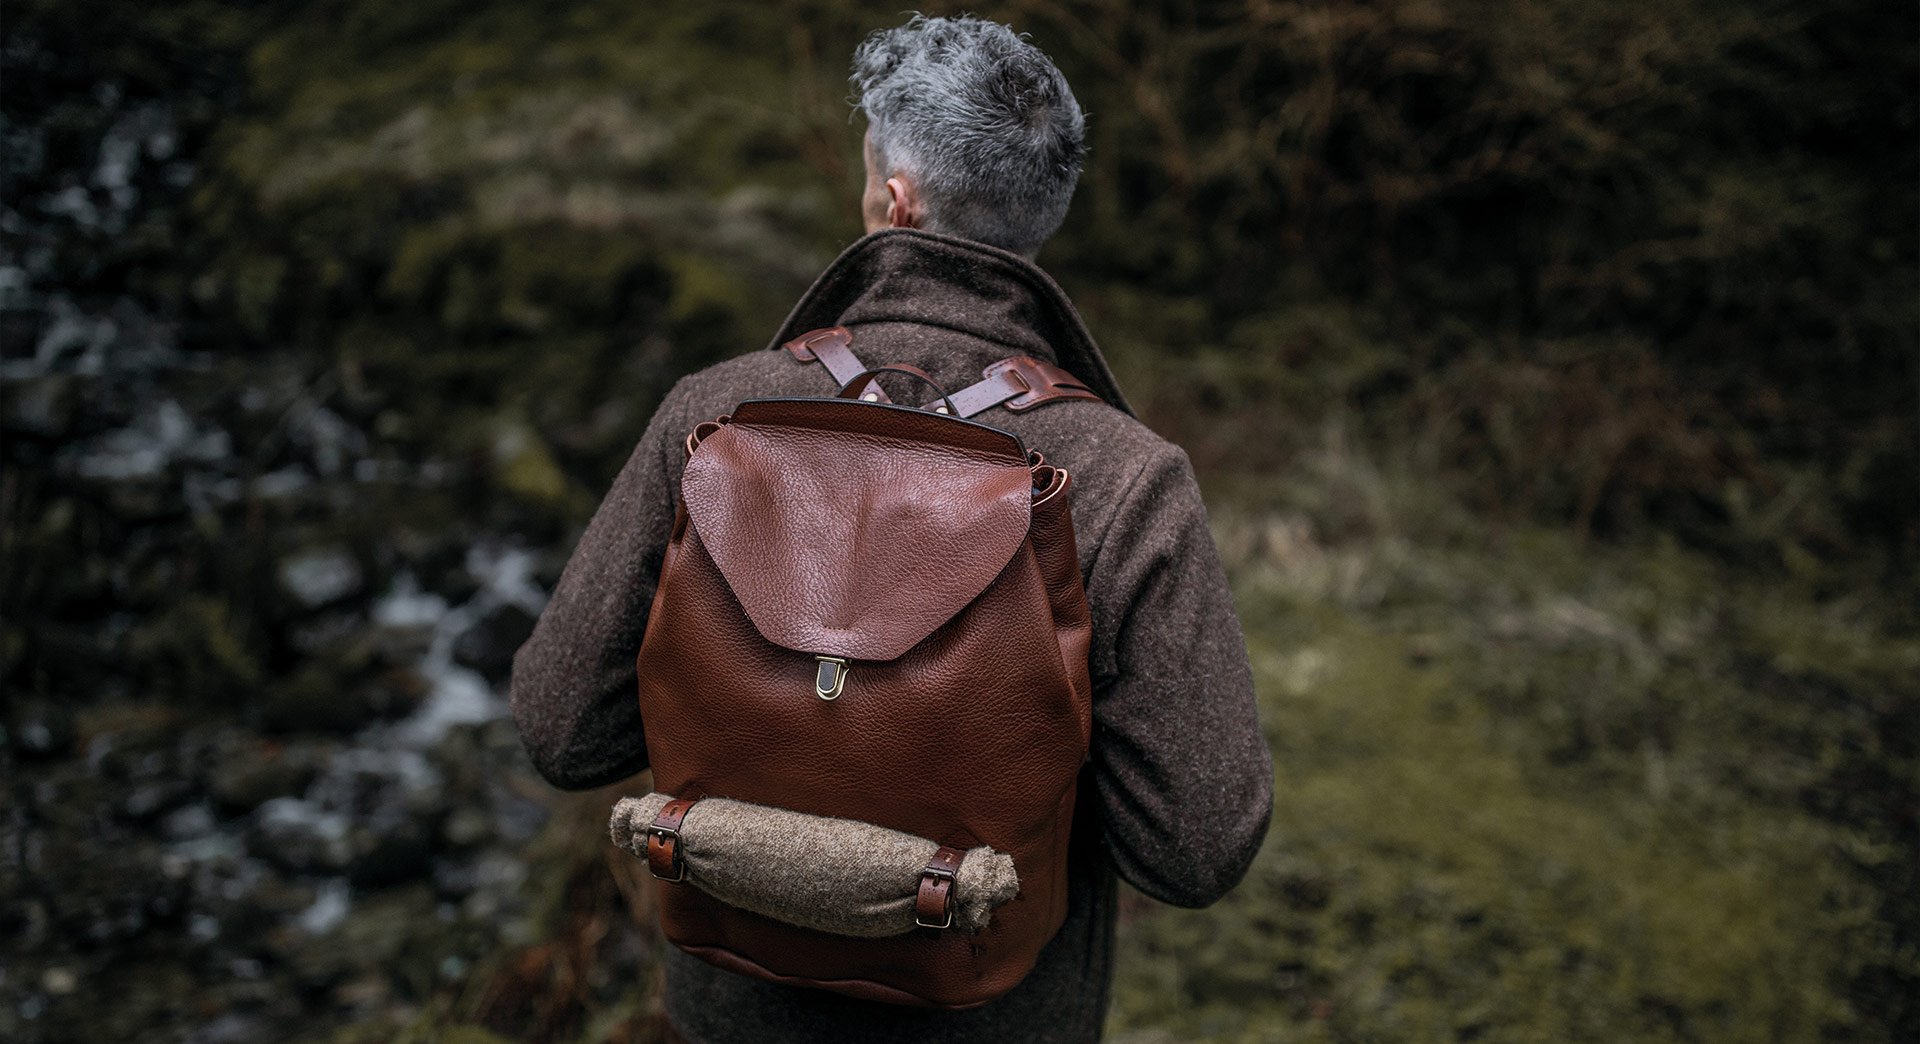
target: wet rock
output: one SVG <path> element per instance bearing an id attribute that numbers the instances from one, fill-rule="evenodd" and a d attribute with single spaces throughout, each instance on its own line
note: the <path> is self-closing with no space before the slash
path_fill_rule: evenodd
<path id="1" fill-rule="evenodd" d="M 337 664 L 323 663 L 311 665 L 287 680 L 273 686 L 253 709 L 257 722 L 267 730 L 285 733 L 309 732 L 348 733 L 377 720 L 391 720 L 408 714 L 426 695 L 428 683 L 412 668 L 396 668 L 365 677 L 343 676 Z"/>
<path id="2" fill-rule="evenodd" d="M 188 890 L 190 940 L 202 949 L 229 941 L 251 940 L 311 907 L 315 900 L 316 888 L 289 879 L 270 863 L 247 855 L 237 839 L 223 835 L 216 838 L 172 846 L 163 868 L 186 881 Z"/>
<path id="3" fill-rule="evenodd" d="M 448 807 L 442 777 L 423 756 L 414 751 L 352 748 L 337 753 L 303 799 L 278 798 L 258 809 L 248 845 L 255 854 L 295 871 L 345 874 L 358 885 L 381 886 L 426 876 Z"/>
<path id="4" fill-rule="evenodd" d="M 290 871 L 329 874 L 343 873 L 352 862 L 353 852 L 349 836 L 351 824 L 346 815 L 321 808 L 300 798 L 280 797 L 266 802 L 255 810 L 247 837 L 248 851 Z"/>
<path id="5" fill-rule="evenodd" d="M 316 890 L 313 903 L 295 918 L 295 922 L 302 931 L 316 935 L 329 933 L 344 919 L 351 908 L 351 892 L 347 882 L 338 878 L 324 883 Z"/>
<path id="6" fill-rule="evenodd" d="M 259 1014 L 240 1012 L 227 1012 L 190 1032 L 184 1039 L 183 1044 L 247 1044 L 276 1036 L 275 1022 L 270 1018 Z"/>
<path id="7" fill-rule="evenodd" d="M 312 994 L 324 994 L 346 980 L 376 969 L 396 974 L 402 970 L 395 965 L 411 941 L 435 921 L 435 900 L 430 889 L 420 884 L 353 898 L 348 911 L 320 934 L 310 933 L 293 923 L 271 933 L 268 944 L 287 965 L 296 983 Z"/>
<path id="8" fill-rule="evenodd" d="M 371 969 L 333 989 L 332 999 L 335 1004 L 350 1012 L 361 1014 L 378 1009 L 389 1000 L 393 992 L 393 986 L 384 969 Z"/>
<path id="9" fill-rule="evenodd" d="M 291 501 L 311 488 L 314 484 L 313 479 L 304 469 L 297 466 L 287 466 L 258 476 L 245 485 L 245 494 L 255 499 L 268 502 Z"/>
<path id="10" fill-rule="evenodd" d="M 160 479 L 175 463 L 214 463 L 232 456 L 231 440 L 224 430 L 196 421 L 178 401 L 164 398 L 146 411 L 131 426 L 111 432 L 78 451 L 63 455 L 72 472 L 83 478 L 118 483 Z"/>
<path id="11" fill-rule="evenodd" d="M 10 899 L 0 906 L 0 928 L 4 928 L 11 948 L 22 953 L 38 951 L 49 942 L 52 933 L 53 917 L 45 901 L 37 897 L 19 897 Z"/>
<path id="12" fill-rule="evenodd" d="M 432 591 L 424 590 L 413 574 L 403 570 L 395 578 L 390 588 L 373 607 L 372 622 L 383 631 L 382 640 L 386 648 L 398 659 L 412 659 L 426 653 L 431 644 L 436 628 L 451 610 L 446 598 Z"/>
<path id="13" fill-rule="evenodd" d="M 120 818 L 138 824 L 150 823 L 192 799 L 199 786 L 187 763 L 177 730 L 167 719 L 123 721 L 119 727 L 99 732 L 88 745 L 87 762 L 102 780 L 120 784 L 108 787 Z"/>
<path id="14" fill-rule="evenodd" d="M 7 715 L 7 743 L 19 757 L 40 759 L 60 757 L 72 751 L 74 737 L 73 712 L 67 705 L 46 700 L 24 700 Z"/>
<path id="15" fill-rule="evenodd" d="M 24 862 L 29 870 L 40 872 L 43 866 L 37 844 L 51 837 L 78 838 L 89 835 L 114 815 L 114 807 L 121 795 L 116 787 L 80 763 L 67 762 L 56 771 L 31 780 L 25 791 L 32 817 L 22 839 L 29 845 Z"/>
<path id="16" fill-rule="evenodd" d="M 354 805 L 363 811 L 354 830 L 355 857 L 350 873 L 354 883 L 377 887 L 423 876 L 429 872 L 433 849 L 449 807 L 441 776 L 423 758 L 412 752 L 385 752 L 376 755 L 339 761 L 353 774 L 347 784 L 352 788 Z M 323 783 L 344 781 L 339 775 Z"/>
<path id="17" fill-rule="evenodd" d="M 419 819 L 391 817 L 377 824 L 356 828 L 352 835 L 354 857 L 349 870 L 349 879 L 357 886 L 377 888 L 426 876 L 430 873 L 436 824 Z"/>
<path id="18" fill-rule="evenodd" d="M 455 642 L 453 653 L 455 661 L 477 671 L 492 681 L 504 680 L 510 672 L 513 655 L 532 633 L 536 617 L 518 605 L 501 605 L 488 612 L 472 627 L 463 633 Z"/>
<path id="19" fill-rule="evenodd" d="M 455 848 L 471 848 L 490 840 L 494 835 L 493 817 L 485 810 L 470 804 L 462 804 L 447 819 L 441 835 L 448 845 Z"/>
<path id="20" fill-rule="evenodd" d="M 364 615 L 357 610 L 339 610 L 319 613 L 288 626 L 286 637 L 292 648 L 304 656 L 319 658 L 324 656 L 342 660 L 371 655 L 377 647 Z"/>
<path id="21" fill-rule="evenodd" d="M 205 802 L 197 802 L 174 810 L 161 821 L 160 828 L 163 837 L 172 841 L 183 841 L 207 837 L 217 829 L 217 821 L 211 808 Z"/>
<path id="22" fill-rule="evenodd" d="M 216 748 L 216 762 L 209 775 L 208 790 L 223 808 L 232 812 L 248 812 L 275 798 L 300 795 L 319 773 L 333 751 L 333 746 L 310 741 L 282 742 L 236 734 Z"/>
<path id="23" fill-rule="evenodd" d="M 458 527 L 429 530 L 403 530 L 393 534 L 389 545 L 422 587 L 439 595 L 449 604 L 459 604 L 471 598 L 480 586 L 480 580 L 469 571 L 466 561 L 474 533 Z"/>
<path id="24" fill-rule="evenodd" d="M 470 919 L 484 923 L 495 923 L 516 913 L 523 906 L 522 889 L 528 879 L 529 865 L 522 860 L 500 852 L 488 852 L 473 862 L 469 875 L 459 882 L 466 886 L 468 893 L 461 905 L 461 913 Z"/>
<path id="25" fill-rule="evenodd" d="M 446 900 L 460 900 L 472 893 L 479 886 L 480 880 L 477 860 L 452 857 L 444 857 L 436 860 L 432 868 L 431 878 L 437 896 Z"/>
<path id="26" fill-rule="evenodd" d="M 395 667 L 380 672 L 362 682 L 357 688 L 357 697 L 373 717 L 383 720 L 396 720 L 416 712 L 430 696 L 433 682 L 415 667 Z"/>
<path id="27" fill-rule="evenodd" d="M 57 439 L 71 432 L 75 424 L 79 401 L 75 378 L 62 374 L 51 374 L 22 381 L 8 383 L 0 397 L 0 428 L 46 440 Z"/>
<path id="28" fill-rule="evenodd" d="M 44 886 L 51 888 L 55 931 L 65 939 L 102 945 L 123 943 L 141 936 L 156 925 L 177 922 L 187 907 L 186 883 L 163 872 L 160 849 L 150 843 L 59 838 L 49 840 L 40 868 Z"/>
<path id="29" fill-rule="evenodd" d="M 113 514 L 123 521 L 132 524 L 155 524 L 181 515 L 184 502 L 176 495 L 173 484 L 158 478 L 113 481 L 105 485 L 102 491 L 104 501 Z"/>
<path id="30" fill-rule="evenodd" d="M 190 781 L 178 778 L 138 784 L 123 800 L 121 810 L 125 817 L 136 822 L 146 822 L 152 820 L 184 803 L 195 793 L 195 787 Z"/>
<path id="31" fill-rule="evenodd" d="M 318 609 L 341 601 L 363 589 L 364 575 L 359 563 L 345 547 L 333 546 L 303 550 L 282 559 L 278 566 L 278 578 L 283 588 L 300 604 L 309 609 Z"/>
<path id="32" fill-rule="evenodd" d="M 50 995 L 59 996 L 72 993 L 78 986 L 79 977 L 72 968 L 63 966 L 48 967 L 41 975 L 40 980 L 41 987 Z"/>
<path id="33" fill-rule="evenodd" d="M 551 817 L 552 811 L 549 806 L 519 794 L 506 793 L 498 796 L 495 811 L 495 825 L 501 840 L 512 845 L 521 845 L 532 841 Z"/>
<path id="34" fill-rule="evenodd" d="M 313 467 L 320 475 L 330 477 L 339 475 L 348 462 L 365 455 L 368 449 L 366 437 L 361 431 L 333 410 L 310 401 L 291 412 L 288 430 L 290 440 L 305 451 Z"/>

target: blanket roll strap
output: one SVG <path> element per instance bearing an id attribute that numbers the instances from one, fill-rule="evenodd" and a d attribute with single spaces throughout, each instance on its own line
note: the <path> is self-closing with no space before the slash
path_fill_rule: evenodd
<path id="1" fill-rule="evenodd" d="M 921 927 L 954 927 L 975 935 L 985 928 L 994 909 L 1018 896 L 1019 882 L 1011 857 L 983 845 L 963 852 L 925 838 L 853 820 L 818 816 L 723 798 L 688 800 L 654 792 L 642 798 L 622 798 L 614 807 L 609 829 L 614 844 L 646 860 L 655 876 L 688 884 L 730 905 L 790 924 L 841 935 L 874 938 L 905 934 Z"/>
<path id="2" fill-rule="evenodd" d="M 965 854 L 951 847 L 940 846 L 922 870 L 915 897 L 915 924 L 921 928 L 942 929 L 951 927 L 953 923 L 952 893 L 957 873 L 964 862 Z"/>
<path id="3" fill-rule="evenodd" d="M 657 879 L 677 883 L 685 879 L 685 865 L 681 855 L 679 832 L 686 815 L 695 803 L 693 799 L 675 798 L 664 803 L 645 832 L 644 855 L 651 874 Z"/>

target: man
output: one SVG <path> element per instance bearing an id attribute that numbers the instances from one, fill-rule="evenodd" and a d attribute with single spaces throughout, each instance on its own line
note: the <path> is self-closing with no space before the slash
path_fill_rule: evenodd
<path id="1" fill-rule="evenodd" d="M 773 345 L 815 328 L 846 325 L 865 363 L 908 362 L 953 389 L 978 381 L 987 364 L 1028 353 L 1064 367 L 1107 401 L 1060 401 L 1022 414 L 996 408 L 978 419 L 1013 432 L 1073 475 L 1072 511 L 1093 629 L 1094 726 L 1070 855 L 1070 914 L 1031 974 L 1008 994 L 979 1008 L 952 1013 L 890 1006 L 738 976 L 668 948 L 665 1007 L 677 1032 L 702 1044 L 777 1041 L 1089 1041 L 1101 1035 L 1113 960 L 1115 872 L 1152 898 L 1191 908 L 1215 902 L 1243 876 L 1265 833 L 1271 807 L 1271 761 L 1258 727 L 1244 644 L 1187 457 L 1132 418 L 1103 358 L 1062 290 L 1029 260 L 1061 223 L 1081 167 L 1084 118 L 1064 78 L 1043 54 L 1003 26 L 976 19 L 913 18 L 906 26 L 873 35 L 856 52 L 852 79 L 867 122 L 864 215 L 869 234 L 838 257 L 795 307 Z M 581 790 L 620 781 L 649 765 L 636 696 L 635 662 L 673 518 L 687 432 L 750 397 L 833 395 L 834 378 L 784 351 L 756 351 L 685 377 L 670 391 L 583 537 L 532 636 L 514 660 L 511 707 L 536 770 L 557 787 Z"/>

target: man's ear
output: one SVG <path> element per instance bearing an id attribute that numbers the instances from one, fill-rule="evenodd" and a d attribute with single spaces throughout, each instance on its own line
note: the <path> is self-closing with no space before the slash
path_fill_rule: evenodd
<path id="1" fill-rule="evenodd" d="M 886 217 L 888 227 L 918 228 L 921 220 L 920 204 L 915 188 L 910 180 L 896 176 L 887 180 L 888 201 Z"/>

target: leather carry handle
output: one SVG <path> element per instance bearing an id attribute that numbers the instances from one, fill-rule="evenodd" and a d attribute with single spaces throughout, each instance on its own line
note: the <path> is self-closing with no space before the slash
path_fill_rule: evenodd
<path id="1" fill-rule="evenodd" d="M 701 423 L 690 432 L 685 441 L 685 452 L 688 459 L 692 457 L 703 440 L 716 432 L 723 426 L 729 423 L 731 419 L 730 415 L 722 415 L 714 420 Z"/>
<path id="2" fill-rule="evenodd" d="M 1054 364 L 1031 356 L 1015 356 L 995 362 L 984 370 L 982 380 L 949 394 L 942 391 L 948 414 L 966 419 L 999 405 L 1017 412 L 1059 401 L 1076 399 L 1104 401 L 1071 373 Z M 851 349 L 852 333 L 842 325 L 807 332 L 782 345 L 798 362 L 819 362 L 834 380 L 843 385 L 857 378 L 866 368 Z M 887 394 L 875 384 L 862 394 L 870 401 L 889 402 Z"/>
<path id="3" fill-rule="evenodd" d="M 858 399 L 869 393 L 867 389 L 881 373 L 894 372 L 914 377 L 931 386 L 945 403 L 945 409 L 936 411 L 959 417 L 959 411 L 953 399 L 941 384 L 925 371 L 907 364 L 889 364 L 865 369 L 845 382 L 836 397 L 847 399 Z"/>

